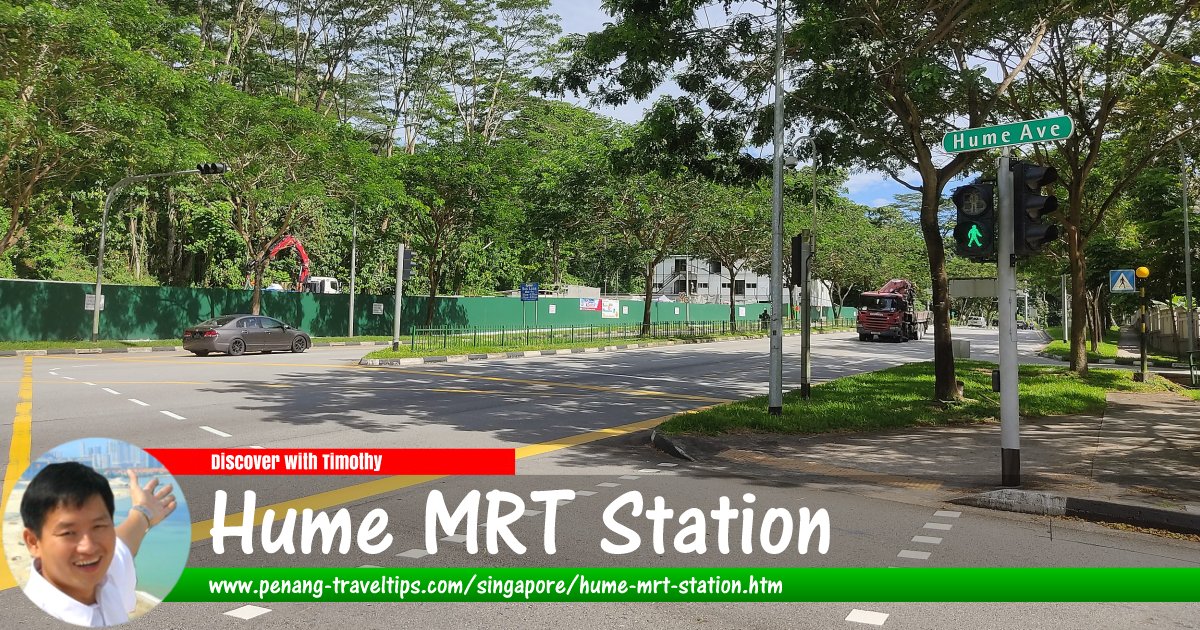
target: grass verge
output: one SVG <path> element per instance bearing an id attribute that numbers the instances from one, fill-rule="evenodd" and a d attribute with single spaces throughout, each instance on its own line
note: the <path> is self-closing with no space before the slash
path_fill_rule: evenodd
<path id="1" fill-rule="evenodd" d="M 620 337 L 607 338 L 603 336 L 573 341 L 534 340 L 530 344 L 480 345 L 465 346 L 459 345 L 424 347 L 419 346 L 414 350 L 402 342 L 399 351 L 393 351 L 388 347 L 368 353 L 364 358 L 369 359 L 387 359 L 495 353 L 598 347 L 670 341 L 685 341 L 708 342 L 723 339 L 752 339 L 766 336 L 757 330 L 746 330 L 735 334 L 713 335 L 698 337 Z M 819 331 L 813 329 L 813 334 L 836 332 L 843 332 L 854 328 L 837 328 L 831 327 Z"/>
<path id="2" fill-rule="evenodd" d="M 997 365 L 987 362 L 959 360 L 956 364 L 956 375 L 964 384 L 964 400 L 944 405 L 929 399 L 934 387 L 933 363 L 929 362 L 916 363 L 838 379 L 814 386 L 810 400 L 801 399 L 799 390 L 785 393 L 782 415 L 774 416 L 767 413 L 767 398 L 762 396 L 723 405 L 704 411 L 678 415 L 659 426 L 667 433 L 715 434 L 737 432 L 815 433 L 873 431 L 898 427 L 998 421 L 999 395 L 991 391 L 991 372 Z M 1106 391 L 1168 391 L 1178 387 L 1159 377 L 1146 384 L 1134 382 L 1130 371 L 1093 369 L 1083 378 L 1069 372 L 1065 366 L 1021 365 L 1020 369 L 1021 395 L 1020 415 L 1027 418 L 1059 415 L 1098 413 L 1104 409 Z"/>
<path id="3" fill-rule="evenodd" d="M 1086 345 L 1087 349 L 1087 359 L 1089 363 L 1096 363 L 1103 359 L 1116 360 L 1119 337 L 1119 329 L 1111 328 L 1105 335 L 1104 339 L 1098 343 L 1095 351 L 1091 350 L 1090 340 Z M 1054 340 L 1047 345 L 1043 352 L 1063 360 L 1069 359 L 1070 345 L 1062 340 L 1062 328 L 1047 329 Z M 1174 362 L 1179 360 L 1174 357 L 1150 352 L 1147 357 L 1153 361 Z"/>

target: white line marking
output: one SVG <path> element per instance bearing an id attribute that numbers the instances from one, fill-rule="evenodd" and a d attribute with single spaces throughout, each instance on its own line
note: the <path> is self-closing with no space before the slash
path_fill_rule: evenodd
<path id="1" fill-rule="evenodd" d="M 643 474 L 650 474 L 662 472 L 658 469 L 640 469 L 636 472 Z"/>
<path id="2" fill-rule="evenodd" d="M 845 620 L 847 621 L 872 625 L 883 626 L 890 614 L 857 609 L 853 609 Z"/>
<path id="3" fill-rule="evenodd" d="M 578 496 L 586 497 L 595 495 L 597 493 L 593 491 L 577 491 L 576 494 Z"/>
<path id="4" fill-rule="evenodd" d="M 129 401 L 141 406 L 149 406 L 149 404 L 145 402 L 138 400 L 139 399 L 130 398 Z"/>
<path id="5" fill-rule="evenodd" d="M 218 430 L 211 427 L 202 425 L 197 428 L 199 428 L 206 431 L 221 437 L 227 438 L 232 437 L 231 434 L 226 433 Z"/>
<path id="6" fill-rule="evenodd" d="M 161 410 L 160 413 L 177 420 L 185 420 L 186 418 L 172 412 L 164 410 Z"/>
<path id="7" fill-rule="evenodd" d="M 91 386 L 95 386 L 95 383 L 85 381 L 84 384 L 87 385 Z"/>
<path id="8" fill-rule="evenodd" d="M 635 475 L 624 475 L 619 477 L 620 479 L 627 480 L 635 480 L 639 479 L 639 477 Z"/>
<path id="9" fill-rule="evenodd" d="M 539 515 L 543 513 L 542 511 L 526 509 L 522 514 L 523 517 L 530 517 Z"/>
<path id="10" fill-rule="evenodd" d="M 57 372 L 53 371 L 50 371 L 49 374 L 51 375 L 58 376 Z"/>
<path id="11" fill-rule="evenodd" d="M 265 447 L 257 445 L 252 445 L 247 447 L 247 448 L 258 449 L 265 449 Z"/>
<path id="12" fill-rule="evenodd" d="M 675 467 L 679 464 L 675 463 L 673 463 L 663 462 L 658 464 L 658 466 L 665 467 Z"/>
<path id="13" fill-rule="evenodd" d="M 76 380 L 75 378 L 68 376 L 63 376 L 64 379 L 69 380 Z"/>
<path id="14" fill-rule="evenodd" d="M 931 552 L 906 550 L 899 551 L 898 557 L 911 559 L 926 560 L 931 556 Z"/>
<path id="15" fill-rule="evenodd" d="M 465 543 L 466 539 L 466 536 L 462 534 L 455 534 L 442 538 L 441 540 L 446 542 L 461 543 Z"/>
<path id="16" fill-rule="evenodd" d="M 412 549 L 396 554 L 397 557 L 401 557 L 413 559 L 418 559 L 425 556 L 430 555 L 426 550 L 422 549 Z"/>
<path id="17" fill-rule="evenodd" d="M 928 544 L 941 544 L 943 539 L 939 537 L 919 536 L 915 536 L 911 539 L 913 543 L 914 542 Z"/>
<path id="18" fill-rule="evenodd" d="M 922 527 L 926 529 L 941 530 L 946 531 L 952 529 L 952 524 L 936 523 L 928 522 Z"/>
<path id="19" fill-rule="evenodd" d="M 362 565 L 357 568 L 371 569 L 375 569 L 382 568 L 384 567 L 377 565 L 366 564 L 368 565 Z"/>
<path id="20" fill-rule="evenodd" d="M 939 510 L 934 513 L 934 517 L 938 517 L 957 518 L 961 516 L 961 512 L 957 511 L 953 511 Z"/>
<path id="21" fill-rule="evenodd" d="M 224 613 L 226 615 L 245 620 L 249 620 L 270 612 L 271 609 L 250 605 L 246 605 Z"/>
<path id="22" fill-rule="evenodd" d="M 607 482 L 597 484 L 597 487 L 612 488 L 620 486 L 622 484 Z"/>
<path id="23" fill-rule="evenodd" d="M 114 390 L 110 388 L 104 387 L 106 388 L 101 388 L 105 391 L 111 394 L 116 395 L 120 395 L 120 392 Z"/>

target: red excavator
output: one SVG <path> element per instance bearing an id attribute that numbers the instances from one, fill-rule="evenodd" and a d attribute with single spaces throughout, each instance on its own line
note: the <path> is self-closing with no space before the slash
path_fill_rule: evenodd
<path id="1" fill-rule="evenodd" d="M 278 253 L 289 247 L 294 247 L 300 259 L 301 267 L 296 284 L 297 290 L 321 293 L 337 293 L 340 288 L 336 279 L 323 277 L 309 279 L 310 260 L 299 239 L 291 235 L 285 234 L 276 239 L 268 248 L 264 258 L 268 261 L 274 259 Z M 247 272 L 247 287 L 252 286 L 252 279 L 251 274 L 256 264 L 261 263 L 263 258 L 248 262 L 246 266 Z"/>

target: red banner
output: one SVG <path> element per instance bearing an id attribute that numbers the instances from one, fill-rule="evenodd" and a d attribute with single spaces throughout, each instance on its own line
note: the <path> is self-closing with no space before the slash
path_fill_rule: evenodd
<path id="1" fill-rule="evenodd" d="M 249 448 L 203 449 L 162 448 L 146 450 L 174 475 L 471 475 L 515 475 L 515 449 L 488 448 L 472 449 L 404 449 L 290 448 L 256 449 Z"/>

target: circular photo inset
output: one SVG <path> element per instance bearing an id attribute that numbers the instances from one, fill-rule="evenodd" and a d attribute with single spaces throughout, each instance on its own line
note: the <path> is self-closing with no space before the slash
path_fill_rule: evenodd
<path id="1" fill-rule="evenodd" d="M 2 535 L 5 557 L 17 583 L 33 603 L 56 619 L 84 627 L 105 627 L 123 623 L 152 609 L 172 590 L 186 564 L 191 542 L 191 521 L 186 502 L 175 480 L 160 462 L 137 446 L 115 439 L 89 438 L 63 443 L 34 460 L 16 482 L 4 506 Z"/>

